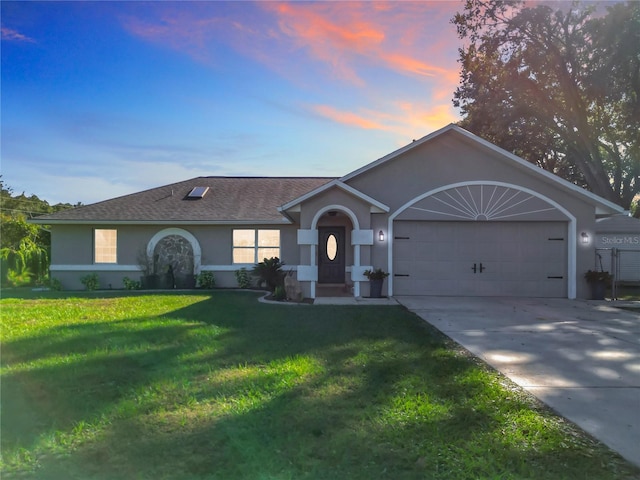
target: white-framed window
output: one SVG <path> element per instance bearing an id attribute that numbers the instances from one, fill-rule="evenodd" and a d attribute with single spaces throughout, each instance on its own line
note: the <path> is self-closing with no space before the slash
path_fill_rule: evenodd
<path id="1" fill-rule="evenodd" d="M 233 264 L 255 264 L 261 262 L 266 258 L 280 257 L 280 231 L 272 229 L 233 229 Z"/>
<path id="2" fill-rule="evenodd" d="M 117 263 L 117 229 L 94 229 L 94 263 Z"/>

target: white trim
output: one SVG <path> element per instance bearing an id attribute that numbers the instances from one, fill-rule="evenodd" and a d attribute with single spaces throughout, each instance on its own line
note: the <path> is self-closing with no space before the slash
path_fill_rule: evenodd
<path id="1" fill-rule="evenodd" d="M 317 224 L 320 218 L 327 212 L 333 210 L 337 210 L 341 211 L 347 215 L 350 219 L 355 230 L 359 230 L 359 222 L 357 217 L 353 211 L 347 207 L 340 205 L 336 204 L 332 204 L 324 207 L 317 211 L 312 220 L 311 228 L 317 230 Z"/>
<path id="2" fill-rule="evenodd" d="M 318 267 L 309 265 L 297 265 L 297 281 L 309 281 L 315 283 L 318 279 Z"/>
<path id="3" fill-rule="evenodd" d="M 373 208 L 371 210 L 372 213 L 387 213 L 390 211 L 390 207 L 362 192 L 342 182 L 338 181 L 335 186 L 338 187 L 358 198 L 359 198 L 370 204 Z"/>
<path id="4" fill-rule="evenodd" d="M 568 221 L 567 230 L 567 295 L 569 299 L 575 299 L 577 294 L 577 284 L 576 280 L 577 266 L 577 224 L 576 217 L 571 214 L 567 209 L 555 201 L 539 193 L 525 187 L 509 183 L 490 181 L 470 181 L 468 182 L 461 182 L 440 187 L 429 191 L 410 200 L 389 216 L 388 223 L 388 230 L 389 240 L 388 245 L 389 273 L 388 282 L 389 296 L 393 296 L 393 226 L 395 218 L 412 205 L 425 198 L 445 190 L 467 185 L 494 185 L 516 189 L 530 194 L 547 202 L 567 217 Z"/>
<path id="5" fill-rule="evenodd" d="M 298 229 L 297 232 L 297 245 L 317 245 L 319 240 L 318 239 L 318 229 Z"/>
<path id="6" fill-rule="evenodd" d="M 250 264 L 235 264 L 221 265 L 205 264 L 201 265 L 200 270 L 203 271 L 233 272 L 234 272 L 243 268 L 249 270 L 254 268 L 255 264 L 248 263 Z M 299 267 L 296 265 L 290 265 L 284 264 L 282 268 L 283 271 L 296 271 Z"/>
<path id="7" fill-rule="evenodd" d="M 136 265 L 127 265 L 113 264 L 99 263 L 97 264 L 81 264 L 83 265 L 75 264 L 51 264 L 49 268 L 50 271 L 103 271 L 116 272 L 120 271 L 133 272 L 141 272 L 142 270 L 140 266 Z"/>
<path id="8" fill-rule="evenodd" d="M 351 245 L 374 245 L 374 237 L 373 230 L 352 230 L 351 235 Z"/>
<path id="9" fill-rule="evenodd" d="M 201 248 L 197 239 L 195 236 L 186 230 L 179 228 L 166 228 L 156 233 L 148 242 L 146 251 L 149 258 L 153 258 L 155 248 L 160 241 L 167 236 L 174 235 L 181 236 L 191 244 L 193 250 L 194 272 L 196 275 L 200 272 L 201 266 Z"/>
<path id="10" fill-rule="evenodd" d="M 465 137 L 470 140 L 483 146 L 496 153 L 513 161 L 521 167 L 526 169 L 535 175 L 539 175 L 563 188 L 568 190 L 583 197 L 596 207 L 596 214 L 619 213 L 625 213 L 623 208 L 597 195 L 567 181 L 562 178 L 535 165 L 493 144 L 454 124 L 450 124 L 419 139 L 364 166 L 340 178 L 339 182 L 345 182 L 401 155 L 408 151 L 421 145 L 449 131 L 453 131 Z"/>
<path id="11" fill-rule="evenodd" d="M 350 186 L 345 184 L 337 178 L 331 181 L 285 204 L 278 208 L 278 211 L 283 212 L 298 206 L 303 202 L 331 188 L 336 187 L 370 204 L 372 213 L 386 213 L 391 210 L 388 206 Z"/>

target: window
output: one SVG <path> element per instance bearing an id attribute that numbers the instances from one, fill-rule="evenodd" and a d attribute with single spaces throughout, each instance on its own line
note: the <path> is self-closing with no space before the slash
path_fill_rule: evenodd
<path id="1" fill-rule="evenodd" d="M 261 262 L 265 258 L 280 257 L 280 230 L 243 229 L 233 230 L 233 264 L 253 264 Z"/>
<path id="2" fill-rule="evenodd" d="M 94 263 L 117 263 L 117 230 L 113 229 L 95 229 L 94 234 Z"/>
<path id="3" fill-rule="evenodd" d="M 197 186 L 199 187 L 194 187 L 187 196 L 187 198 L 194 199 L 202 199 L 209 190 L 209 187 L 205 187 Z"/>

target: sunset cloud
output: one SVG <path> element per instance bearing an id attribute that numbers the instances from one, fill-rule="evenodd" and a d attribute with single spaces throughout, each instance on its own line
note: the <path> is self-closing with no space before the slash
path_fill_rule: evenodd
<path id="1" fill-rule="evenodd" d="M 104 195 L 139 190 L 180 177 L 200 175 L 336 175 L 354 168 L 460 118 L 450 100 L 458 82 L 457 48 L 460 42 L 450 20 L 462 4 L 451 1 L 317 1 L 51 2 L 2 2 L 3 95 L 3 160 L 8 182 L 61 201 L 93 201 Z M 72 184 L 92 185 L 87 189 L 71 188 Z"/>
<path id="2" fill-rule="evenodd" d="M 440 11 L 437 3 L 422 2 L 417 4 L 401 3 L 318 2 L 314 3 L 278 3 L 266 2 L 259 5 L 276 15 L 280 34 L 289 37 L 298 48 L 304 49 L 314 58 L 329 66 L 333 76 L 360 86 L 366 84 L 359 71 L 372 66 L 389 68 L 400 74 L 432 77 L 443 76 L 449 81 L 455 73 L 441 65 L 428 61 L 426 57 L 438 59 L 437 49 L 431 50 L 434 42 L 427 35 L 435 30 L 450 28 L 447 22 L 444 27 L 438 15 L 433 13 Z M 432 25 L 424 25 L 432 21 Z"/>
<path id="3" fill-rule="evenodd" d="M 344 125 L 353 126 L 364 129 L 370 129 L 387 130 L 387 127 L 383 124 L 366 117 L 366 116 L 346 111 L 341 111 L 332 106 L 326 105 L 314 105 L 309 108 L 315 113 L 322 117 Z"/>
<path id="4" fill-rule="evenodd" d="M 5 27 L 1 27 L 1 39 L 4 41 L 22 42 L 31 43 L 36 43 L 35 40 L 15 30 Z"/>
<path id="5" fill-rule="evenodd" d="M 329 105 L 308 105 L 308 110 L 314 114 L 330 121 L 351 127 L 384 131 L 398 135 L 401 145 L 410 139 L 422 137 L 425 133 L 460 120 L 448 104 L 440 104 L 432 106 L 406 101 L 399 101 L 389 105 L 384 105 L 384 109 L 377 110 L 371 109 L 359 109 L 355 112 L 342 110 Z"/>
<path id="6" fill-rule="evenodd" d="M 185 53 L 201 63 L 212 63 L 215 58 L 215 45 L 223 44 L 281 73 L 291 70 L 282 66 L 285 60 L 296 55 L 324 66 L 326 72 L 333 78 L 361 88 L 372 81 L 366 78 L 368 68 L 386 68 L 402 75 L 434 78 L 438 82 L 457 82 L 457 68 L 451 69 L 450 57 L 442 56 L 442 46 L 432 39 L 454 29 L 448 22 L 451 13 L 450 4 L 443 8 L 443 2 L 289 2 L 257 2 L 256 7 L 263 17 L 254 19 L 232 12 L 219 12 L 215 4 L 204 4 L 200 12 L 177 12 L 168 5 L 156 19 L 129 17 L 125 19 L 124 26 L 131 34 Z"/>

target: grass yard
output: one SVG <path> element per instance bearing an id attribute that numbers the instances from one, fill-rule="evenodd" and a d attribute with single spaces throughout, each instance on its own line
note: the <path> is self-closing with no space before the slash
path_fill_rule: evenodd
<path id="1" fill-rule="evenodd" d="M 553 415 L 521 390 L 456 347 L 402 307 L 291 306 L 258 304 L 255 292 L 149 295 L 99 292 L 74 294 L 42 293 L 40 298 L 4 298 L 0 303 L 2 310 L 2 463 L 1 478 L 74 479 L 476 479 L 623 479 L 640 477 L 638 470 L 564 420 Z"/>

